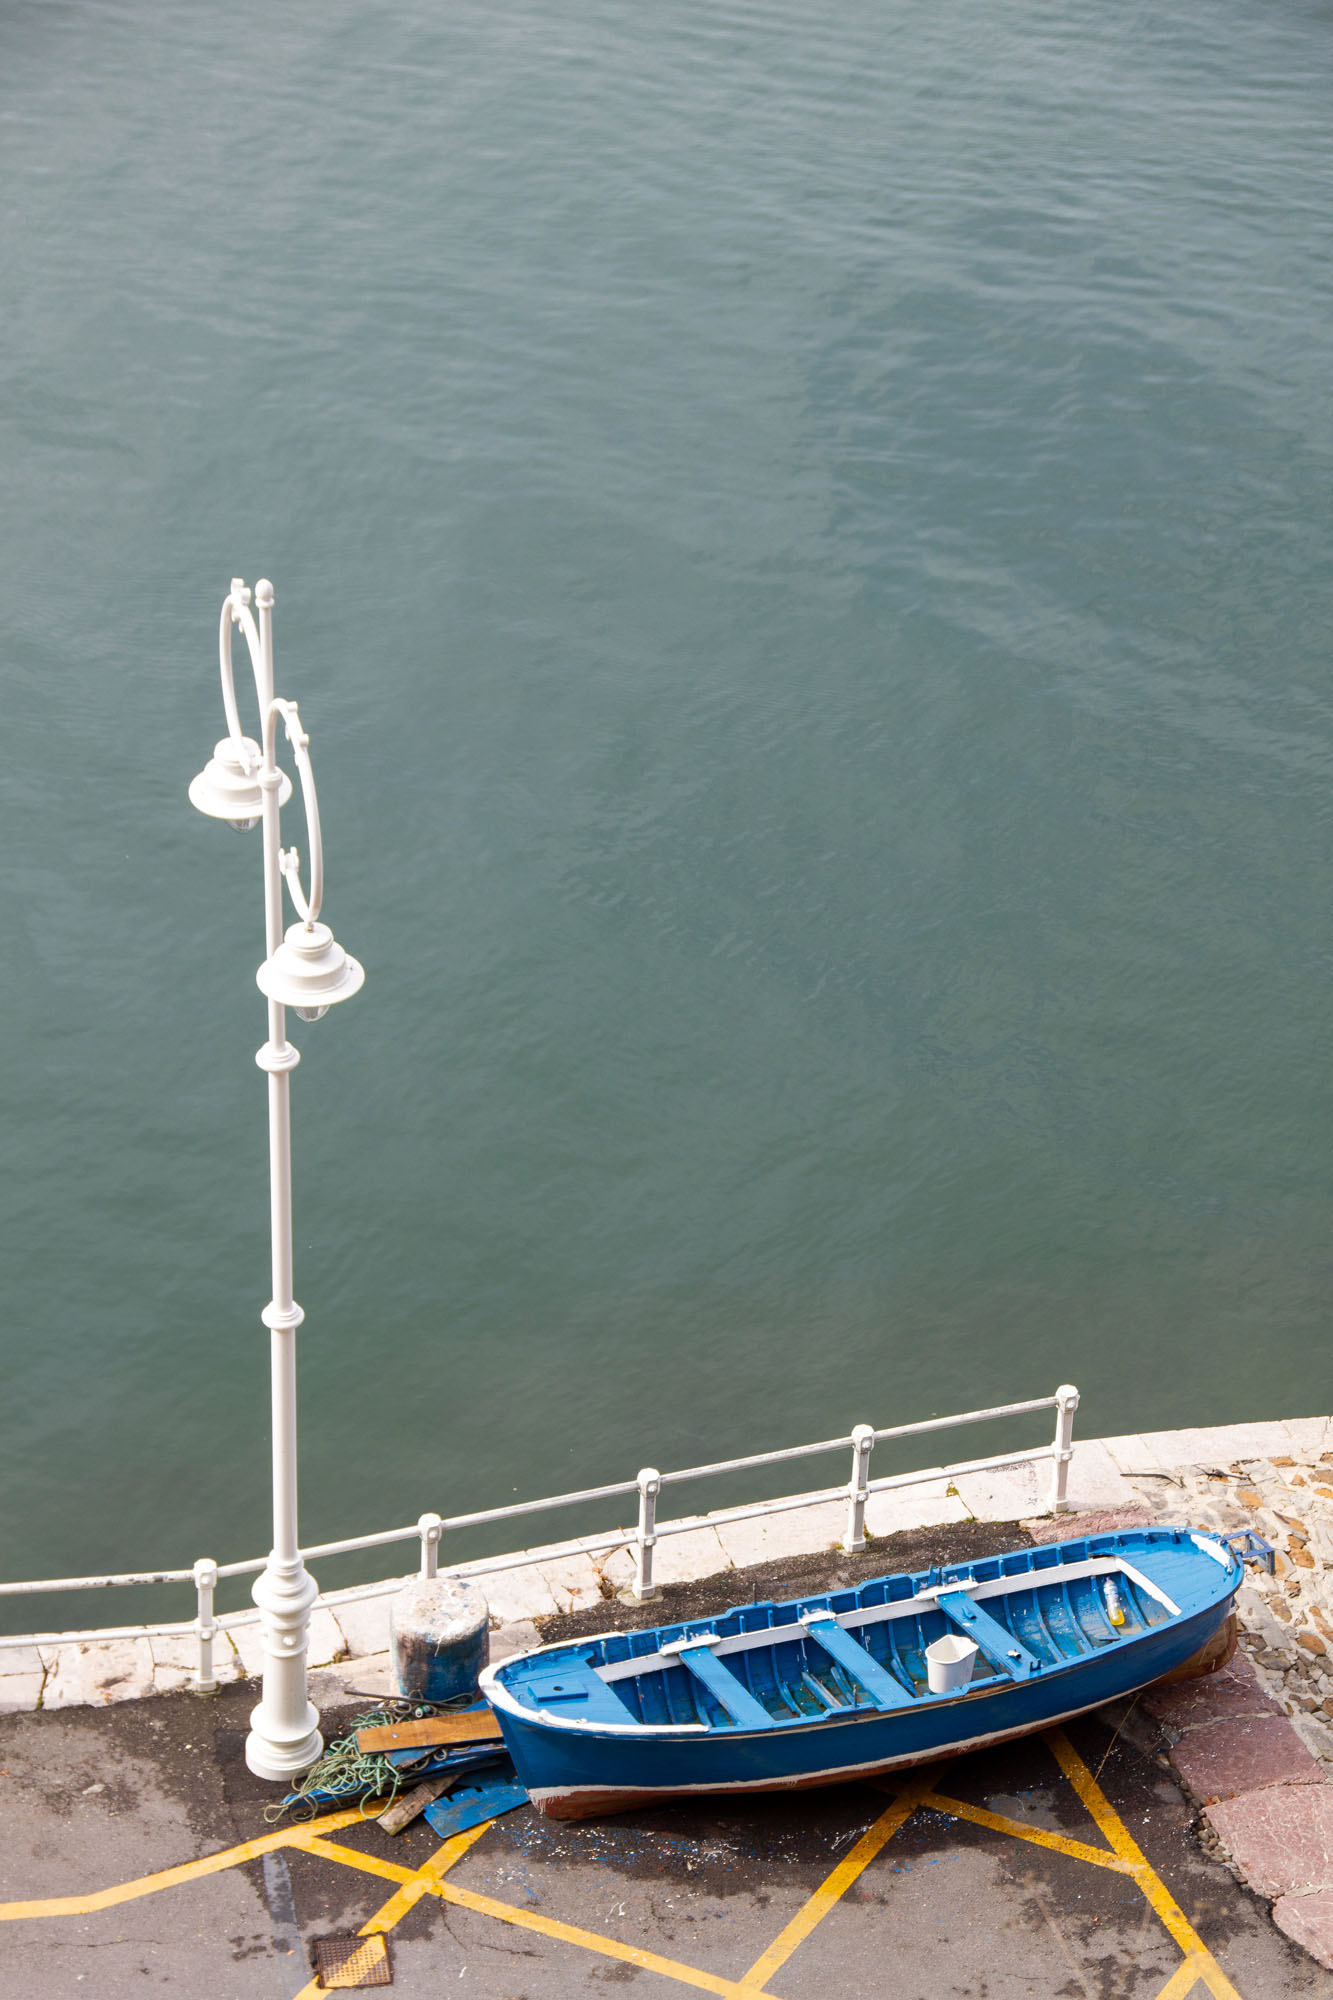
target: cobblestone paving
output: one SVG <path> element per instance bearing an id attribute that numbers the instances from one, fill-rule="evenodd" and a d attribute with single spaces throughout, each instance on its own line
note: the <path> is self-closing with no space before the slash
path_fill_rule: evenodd
<path id="1" fill-rule="evenodd" d="M 1333 1776 L 1333 1605 L 1330 1601 L 1328 1563 L 1333 1557 L 1333 1452 L 1305 1464 L 1285 1456 L 1179 1468 L 1159 1475 L 1133 1475 L 1130 1480 L 1154 1521 L 1227 1531 L 1252 1528 L 1275 1546 L 1275 1577 L 1251 1566 L 1237 1600 L 1242 1645 L 1255 1669 L 1258 1682 L 1274 1696 L 1325 1773 Z"/>

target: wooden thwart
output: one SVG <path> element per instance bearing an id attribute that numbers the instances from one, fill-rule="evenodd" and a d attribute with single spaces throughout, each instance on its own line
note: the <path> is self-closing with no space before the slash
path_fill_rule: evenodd
<path id="1" fill-rule="evenodd" d="M 941 1591 L 937 1601 L 942 1612 L 970 1638 L 974 1641 L 984 1656 L 998 1669 L 1018 1682 L 1041 1672 L 1041 1663 L 1017 1638 L 1014 1633 L 994 1619 L 963 1591 Z"/>
<path id="2" fill-rule="evenodd" d="M 377 1752 L 444 1744 L 478 1742 L 499 1739 L 502 1733 L 494 1713 L 488 1709 L 418 1719 L 359 1730 L 356 1744 L 361 1752 Z"/>
<path id="3" fill-rule="evenodd" d="M 822 1615 L 807 1618 L 805 1622 L 810 1638 L 820 1645 L 868 1695 L 878 1709 L 885 1710 L 913 1706 L 914 1697 L 893 1678 L 868 1651 L 842 1630 L 830 1610 Z"/>
<path id="4" fill-rule="evenodd" d="M 721 1663 L 715 1660 L 709 1647 L 702 1645 L 687 1646 L 681 1648 L 677 1656 L 681 1664 L 706 1686 L 723 1709 L 733 1720 L 744 1727 L 769 1729 L 774 1726 L 774 1719 L 743 1683 Z"/>

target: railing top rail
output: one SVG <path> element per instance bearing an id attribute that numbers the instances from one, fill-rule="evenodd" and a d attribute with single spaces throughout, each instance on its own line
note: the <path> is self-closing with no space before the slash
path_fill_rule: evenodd
<path id="1" fill-rule="evenodd" d="M 112 1587 L 142 1586 L 166 1583 L 194 1583 L 193 1568 L 187 1569 L 42 1580 L 30 1580 L 0 1583 L 0 1595 L 34 1594 L 47 1592 L 58 1593 Z M 263 1567 L 262 1562 L 255 1565 L 256 1570 Z"/>
<path id="2" fill-rule="evenodd" d="M 1031 1413 L 1060 1406 L 1056 1395 L 939 1418 L 934 1418 L 911 1424 L 880 1429 L 873 1432 L 876 1442 L 1011 1416 Z"/>
<path id="3" fill-rule="evenodd" d="M 632 1529 L 581 1538 L 543 1548 L 474 1559 L 439 1572 L 451 1576 L 484 1576 L 530 1565 L 535 1561 L 553 1561 L 572 1554 L 603 1551 L 633 1543 Z M 148 1636 L 185 1636 L 197 1630 L 193 1619 L 152 1625 L 0 1636 L 0 1653 L 9 1648 Z M 868 1491 L 875 1492 L 925 1483 L 945 1472 L 959 1474 L 1040 1461 L 1052 1457 L 1051 1445 L 997 1455 L 945 1468 L 937 1467 L 886 1476 L 869 1483 Z M 768 1517 L 844 1497 L 846 1488 L 839 1486 L 716 1512 L 705 1518 L 708 1525 L 722 1525 L 734 1520 Z M 340 1604 L 386 1594 L 398 1587 L 398 1579 L 380 1580 L 320 1597 L 318 1601 L 336 1610 Z M 218 1630 L 232 1630 L 255 1625 L 259 1612 L 247 1609 L 216 1616 Z M 702 1524 L 698 1516 L 682 1521 L 661 1522 L 656 1526 L 659 1537 L 694 1531 Z"/>
<path id="4" fill-rule="evenodd" d="M 637 1495 L 637 1480 L 630 1480 L 448 1517 L 441 1522 L 442 1534 L 606 1499 Z M 74 1592 L 81 1590 L 195 1582 L 193 1568 L 0 1583 L 0 1596 Z M 661 1473 L 664 1486 L 809 1457 L 849 1447 L 855 1440 L 849 1435 Z M 1059 1395 L 1047 1396 L 873 1431 L 874 1441 L 878 1442 L 1059 1407 Z M 302 1551 L 310 1559 L 362 1551 L 417 1539 L 420 1532 L 417 1522 L 395 1529 L 313 1545 Z M 264 1557 L 217 1565 L 218 1579 L 259 1573 L 266 1566 Z M 985 1463 L 1015 1463 L 1022 1453 Z M 884 1481 L 870 1481 L 870 1490 L 880 1489 Z"/>
<path id="5" fill-rule="evenodd" d="M 800 1446 L 783 1448 L 731 1460 L 666 1472 L 660 1475 L 664 1485 L 816 1455 L 848 1447 L 853 1443 L 849 1435 Z"/>
<path id="6" fill-rule="evenodd" d="M 443 1518 L 440 1524 L 441 1534 L 465 1528 L 490 1524 L 527 1515 L 614 1497 L 637 1494 L 636 1481 L 630 1480 L 480 1511 Z M 316 1558 L 325 1555 L 350 1552 L 415 1538 L 419 1533 L 418 1523 L 413 1523 L 402 1528 L 310 1547 L 303 1550 L 305 1557 Z"/>

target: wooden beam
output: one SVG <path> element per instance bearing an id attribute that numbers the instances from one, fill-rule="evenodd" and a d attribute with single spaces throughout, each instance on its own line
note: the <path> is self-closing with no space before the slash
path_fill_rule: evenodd
<path id="1" fill-rule="evenodd" d="M 357 1748 L 364 1753 L 444 1744 L 482 1742 L 501 1738 L 502 1732 L 494 1713 L 487 1708 L 418 1719 L 364 1729 L 357 1733 Z"/>

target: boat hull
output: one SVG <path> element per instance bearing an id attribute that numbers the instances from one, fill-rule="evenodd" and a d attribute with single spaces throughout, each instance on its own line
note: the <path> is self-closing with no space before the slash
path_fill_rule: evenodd
<path id="1" fill-rule="evenodd" d="M 552 1819 L 573 1819 L 705 1794 L 770 1793 L 870 1778 L 999 1744 L 1066 1720 L 1165 1678 L 1221 1662 L 1244 1561 L 1225 1539 L 1187 1529 L 1147 1527 L 1039 1546 L 919 1574 L 885 1576 L 791 1602 L 738 1605 L 714 1618 L 550 1644 L 487 1668 L 482 1678 L 521 1780 L 537 1808 Z M 961 1659 L 965 1683 L 953 1691 L 947 1679 Z"/>
<path id="2" fill-rule="evenodd" d="M 859 1780 L 996 1745 L 1053 1725 L 1145 1686 L 1182 1665 L 1208 1645 L 1230 1614 L 1230 1599 L 1192 1618 L 1151 1633 L 1126 1650 L 1109 1652 L 1028 1681 L 888 1714 L 858 1711 L 791 1731 L 713 1732 L 671 1737 L 580 1730 L 575 1737 L 560 1735 L 505 1711 L 500 1717 L 505 1739 L 534 1806 L 551 1819 L 571 1820 L 711 1793 L 773 1793 Z"/>
<path id="3" fill-rule="evenodd" d="M 843 1766 L 787 1779 L 764 1778 L 723 1784 L 710 1781 L 668 1789 L 615 1790 L 579 1788 L 529 1792 L 530 1802 L 551 1820 L 570 1821 L 635 1810 L 692 1797 L 740 1793 L 766 1795 L 825 1788 L 841 1784 L 871 1781 L 897 1771 L 948 1760 L 998 1745 L 1070 1720 L 1103 1704 L 1094 1702 L 1038 1723 L 1032 1723 L 919 1752 L 897 1755 L 886 1761 L 848 1767 Z"/>

